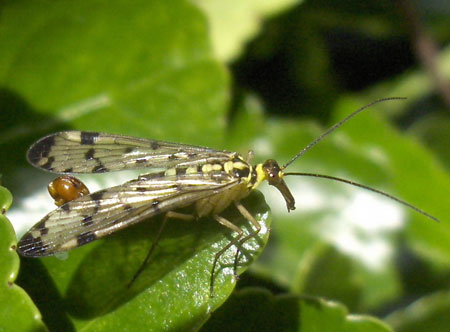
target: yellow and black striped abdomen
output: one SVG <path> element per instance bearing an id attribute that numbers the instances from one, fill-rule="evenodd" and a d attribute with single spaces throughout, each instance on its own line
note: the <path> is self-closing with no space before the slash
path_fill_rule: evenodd
<path id="1" fill-rule="evenodd" d="M 253 187 L 253 183 L 252 178 L 256 179 L 252 166 L 250 165 L 239 156 L 236 156 L 233 160 L 220 164 L 204 165 L 201 170 L 212 176 L 217 172 L 226 173 L 236 184 L 228 189 L 212 195 L 204 199 L 199 200 L 195 204 L 196 213 L 200 217 L 206 216 L 212 214 L 218 214 L 228 207 L 234 201 L 238 201 L 248 196 Z"/>
<path id="2" fill-rule="evenodd" d="M 214 181 L 218 184 L 228 185 L 229 188 L 220 191 L 216 194 L 212 193 L 209 197 L 199 200 L 194 204 L 195 214 L 199 217 L 220 213 L 233 202 L 246 197 L 252 189 L 256 179 L 256 174 L 251 166 L 239 155 L 235 155 L 230 160 L 225 162 L 209 163 L 193 166 L 180 166 L 168 169 L 162 172 L 143 175 L 140 178 L 175 177 L 181 176 L 185 177 L 191 175 L 197 179 L 202 178 L 207 178 Z M 172 185 L 176 187 L 177 181 L 175 180 Z M 195 182 L 191 185 L 195 188 Z"/>

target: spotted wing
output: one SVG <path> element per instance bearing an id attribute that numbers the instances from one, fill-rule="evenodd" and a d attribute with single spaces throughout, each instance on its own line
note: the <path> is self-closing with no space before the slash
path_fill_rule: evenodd
<path id="1" fill-rule="evenodd" d="M 199 200 L 224 191 L 233 187 L 238 183 L 238 179 L 223 172 L 218 172 L 214 174 L 189 174 L 136 179 L 119 186 L 113 187 L 83 196 L 67 203 L 48 214 L 22 237 L 18 245 L 18 250 L 21 255 L 33 257 L 45 256 L 69 250 L 110 234 L 129 226 L 156 215 L 182 207 L 187 206 Z"/>
<path id="2" fill-rule="evenodd" d="M 176 166 L 187 166 L 211 163 L 219 163 L 229 160 L 233 157 L 235 153 L 214 150 L 209 148 L 154 140 L 94 132 L 76 131 L 66 131 L 52 134 L 39 140 L 30 147 L 27 154 L 27 159 L 32 165 L 51 172 L 72 174 L 73 173 L 100 173 L 127 169 L 148 168 L 170 168 Z"/>

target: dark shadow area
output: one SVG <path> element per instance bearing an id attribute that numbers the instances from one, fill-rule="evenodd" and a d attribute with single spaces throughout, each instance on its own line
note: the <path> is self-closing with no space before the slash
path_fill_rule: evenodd
<path id="1" fill-rule="evenodd" d="M 439 96 L 435 95 L 431 95 L 427 97 L 419 100 L 408 108 L 408 112 L 403 113 L 403 114 L 395 119 L 395 122 L 398 127 L 404 130 L 406 130 L 410 127 L 416 123 L 421 121 L 424 117 L 428 117 L 431 114 L 437 114 L 439 109 L 446 110 L 440 107 L 442 104 Z M 442 112 L 442 115 L 445 115 L 445 112 Z"/>
<path id="2" fill-rule="evenodd" d="M 26 167 L 31 167 L 26 160 L 26 153 L 31 144 L 38 139 L 52 131 L 66 130 L 70 128 L 53 118 L 41 114 L 19 95 L 14 92 L 4 88 L 0 88 L 0 160 L 7 160 L 8 162 L 2 163 L 0 170 L 2 177 L 2 185 L 7 187 L 16 195 L 21 196 L 23 189 L 28 190 L 33 189 L 35 185 L 33 181 L 27 182 L 26 187 L 19 177 L 12 176 L 20 169 Z"/>
<path id="3" fill-rule="evenodd" d="M 325 120 L 336 91 L 336 86 L 329 74 L 329 65 L 323 61 L 327 56 L 325 46 L 321 47 L 313 46 L 317 39 L 322 39 L 319 30 L 313 31 L 310 21 L 303 8 L 305 4 L 301 4 L 296 8 L 266 21 L 263 26 L 260 34 L 247 45 L 242 55 L 232 63 L 231 67 L 234 87 L 234 99 L 232 106 L 239 102 L 240 94 L 244 94 L 250 91 L 259 96 L 266 110 L 272 114 L 288 116 L 301 115 L 315 115 Z M 310 53 L 313 48 L 314 54 Z"/>
<path id="4" fill-rule="evenodd" d="M 64 301 L 56 287 L 52 278 L 40 260 L 31 258 L 26 259 L 22 258 L 21 263 L 20 272 L 16 281 L 17 284 L 24 289 L 38 308 L 42 315 L 42 319 L 50 331 L 75 331 L 75 328 L 67 315 L 64 305 Z"/>
<path id="5" fill-rule="evenodd" d="M 325 39 L 331 58 L 333 71 L 335 72 L 337 81 L 345 90 L 356 91 L 363 90 L 372 85 L 381 82 L 401 73 L 415 64 L 415 59 L 411 49 L 409 40 L 405 38 L 378 39 L 365 35 L 359 34 L 353 31 L 339 30 L 335 31 L 326 32 Z"/>
<path id="6" fill-rule="evenodd" d="M 396 260 L 396 265 L 399 271 L 405 293 L 410 295 L 416 299 L 438 290 L 447 288 L 449 285 L 450 276 L 447 272 L 443 273 L 439 273 L 431 265 L 412 251 L 405 245 L 404 245 L 398 253 Z"/>
<path id="7" fill-rule="evenodd" d="M 241 275 L 239 281 L 236 286 L 236 290 L 242 290 L 249 287 L 256 287 L 265 289 L 269 290 L 272 294 L 277 295 L 283 294 L 289 291 L 288 290 L 280 287 L 280 286 L 271 280 L 264 278 L 260 275 L 256 273 L 252 273 L 252 271 L 248 271 Z"/>
<path id="8" fill-rule="evenodd" d="M 258 288 L 247 288 L 233 293 L 228 299 L 210 318 L 200 331 L 297 331 L 301 331 L 301 322 L 299 319 L 301 312 L 300 301 L 298 297 L 290 295 L 275 296 L 266 290 Z"/>
<path id="9" fill-rule="evenodd" d="M 395 263 L 401 281 L 403 297 L 400 297 L 395 301 L 388 303 L 384 303 L 381 308 L 375 311 L 376 316 L 382 317 L 393 311 L 403 308 L 428 295 L 449 287 L 450 274 L 446 271 L 438 271 L 430 264 L 409 249 L 407 245 L 403 243 L 395 258 Z"/>
<path id="10" fill-rule="evenodd" d="M 261 33 L 247 45 L 242 55 L 233 63 L 231 68 L 235 79 L 232 109 L 236 109 L 242 94 L 251 91 L 259 95 L 269 113 L 279 115 L 290 116 L 294 115 L 313 116 L 320 121 L 327 121 L 331 106 L 338 94 L 347 91 L 359 91 L 384 80 L 399 74 L 416 64 L 408 33 L 400 34 L 394 37 L 379 33 L 370 34 L 371 29 L 363 30 L 358 21 L 352 22 L 351 17 L 360 20 L 364 14 L 387 25 L 389 21 L 400 20 L 392 4 L 381 4 L 374 1 L 361 3 L 356 2 L 336 4 L 318 1 L 303 3 L 287 12 L 268 20 L 264 23 Z M 338 21 L 331 23 L 326 20 L 328 14 L 330 20 L 338 19 L 339 12 L 350 20 L 344 22 Z"/>

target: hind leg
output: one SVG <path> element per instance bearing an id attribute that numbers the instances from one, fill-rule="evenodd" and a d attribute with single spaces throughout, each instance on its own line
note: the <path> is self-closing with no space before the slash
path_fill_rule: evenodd
<path id="1" fill-rule="evenodd" d="M 162 222 L 155 239 L 152 244 L 151 248 L 149 250 L 145 259 L 129 283 L 128 282 L 127 288 L 130 288 L 145 268 L 149 261 L 151 256 L 156 248 L 156 247 L 160 240 L 162 233 L 167 221 L 169 218 L 182 220 L 189 221 L 196 219 L 193 215 L 181 213 L 170 211 L 165 214 Z"/>

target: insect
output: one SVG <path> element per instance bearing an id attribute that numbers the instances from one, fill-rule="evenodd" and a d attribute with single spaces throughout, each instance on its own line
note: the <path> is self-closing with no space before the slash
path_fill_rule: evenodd
<path id="1" fill-rule="evenodd" d="M 85 184 L 78 179 L 72 176 L 66 175 L 57 178 L 48 184 L 48 191 L 51 196 L 55 201 L 55 205 L 61 206 L 68 202 L 76 199 L 85 195 L 89 194 L 89 191 Z"/>
<path id="2" fill-rule="evenodd" d="M 280 191 L 286 203 L 288 211 L 295 209 L 295 200 L 283 178 L 290 175 L 321 177 L 357 186 L 388 197 L 436 221 L 436 218 L 406 202 L 378 190 L 341 178 L 313 173 L 285 172 L 286 168 L 320 141 L 351 118 L 374 104 L 383 101 L 403 98 L 384 98 L 376 101 L 354 112 L 333 126 L 308 145 L 282 167 L 272 158 L 253 167 L 249 162 L 251 154 L 247 160 L 236 152 L 220 151 L 204 147 L 94 132 L 74 131 L 58 132 L 42 138 L 32 145 L 27 154 L 28 161 L 33 165 L 46 171 L 66 174 L 89 173 L 101 173 L 128 169 L 149 168 L 164 168 L 164 171 L 142 174 L 138 178 L 120 185 L 83 195 L 67 202 L 49 213 L 23 236 L 18 245 L 18 251 L 22 256 L 37 257 L 46 256 L 73 249 L 159 214 L 165 215 L 156 238 L 142 265 L 133 278 L 132 283 L 146 266 L 168 218 L 190 220 L 210 215 L 219 223 L 237 234 L 231 241 L 215 254 L 211 271 L 210 288 L 212 294 L 216 266 L 222 254 L 233 245 L 239 246 L 259 233 L 261 226 L 240 201 L 265 180 Z M 242 230 L 231 221 L 221 216 L 222 210 L 233 204 L 255 229 L 245 236 Z M 193 205 L 193 214 L 179 213 L 177 209 Z M 237 249 L 235 267 L 239 253 Z"/>

